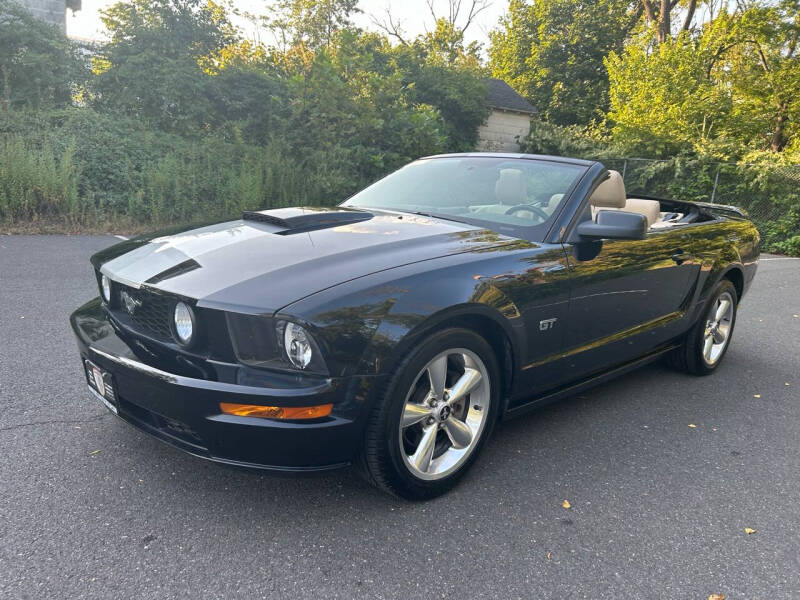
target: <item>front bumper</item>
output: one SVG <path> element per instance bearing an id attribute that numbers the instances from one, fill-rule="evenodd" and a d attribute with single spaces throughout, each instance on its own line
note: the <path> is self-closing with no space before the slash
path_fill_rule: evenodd
<path id="1" fill-rule="evenodd" d="M 81 356 L 109 373 L 113 379 L 119 416 L 134 426 L 188 453 L 220 463 L 280 472 L 298 473 L 329 470 L 345 466 L 352 461 L 360 449 L 366 404 L 377 378 L 359 376 L 336 378 L 276 373 L 273 380 L 262 376 L 259 385 L 246 385 L 174 374 L 158 368 L 158 361 L 146 355 L 115 328 L 97 298 L 72 313 L 70 321 L 76 335 Z M 220 412 L 219 402 L 279 406 L 307 406 L 333 403 L 330 417 L 307 422 L 277 420 L 229 415 Z"/>

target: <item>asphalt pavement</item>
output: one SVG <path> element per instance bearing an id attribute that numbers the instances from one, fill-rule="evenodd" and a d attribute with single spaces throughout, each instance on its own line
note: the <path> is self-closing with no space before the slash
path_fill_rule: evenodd
<path id="1" fill-rule="evenodd" d="M 182 454 L 115 418 L 87 392 L 68 320 L 69 311 L 97 294 L 88 256 L 117 240 L 110 236 L 0 236 L 0 598 L 413 598 L 706 599 L 713 593 L 730 599 L 800 599 L 800 260 L 763 259 L 753 288 L 741 306 L 732 345 L 721 368 L 711 377 L 694 378 L 656 364 L 499 427 L 471 472 L 453 492 L 428 503 L 408 503 L 379 493 L 348 471 L 308 479 L 284 479 L 228 469 Z"/>

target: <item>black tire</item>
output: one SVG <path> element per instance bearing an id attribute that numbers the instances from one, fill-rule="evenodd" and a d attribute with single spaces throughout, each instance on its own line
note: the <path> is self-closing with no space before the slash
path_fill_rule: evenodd
<path id="1" fill-rule="evenodd" d="M 731 281 L 723 279 L 716 286 L 698 320 L 686 334 L 680 347 L 673 351 L 669 356 L 669 361 L 672 366 L 677 369 L 693 375 L 704 376 L 713 373 L 720 365 L 729 347 L 735 324 L 738 304 L 738 295 L 735 287 Z M 732 309 L 725 344 L 720 353 L 713 362 L 707 361 L 703 354 L 703 350 L 710 314 L 718 306 L 719 300 L 724 297 L 732 300 Z"/>
<path id="2" fill-rule="evenodd" d="M 454 487 L 474 462 L 490 434 L 497 417 L 500 404 L 500 372 L 494 351 L 484 339 L 472 331 L 460 328 L 449 328 L 433 334 L 411 350 L 401 359 L 382 394 L 376 401 L 368 420 L 360 463 L 362 474 L 375 486 L 394 495 L 410 500 L 425 500 L 441 495 Z M 479 357 L 488 375 L 488 388 L 489 406 L 479 434 L 474 436 L 474 445 L 455 472 L 432 481 L 422 479 L 413 473 L 402 453 L 400 423 L 408 398 L 420 381 L 420 375 L 432 360 L 443 353 L 455 348 L 468 350 Z M 471 400 L 463 403 L 468 411 L 472 402 L 471 396 L 466 396 Z"/>

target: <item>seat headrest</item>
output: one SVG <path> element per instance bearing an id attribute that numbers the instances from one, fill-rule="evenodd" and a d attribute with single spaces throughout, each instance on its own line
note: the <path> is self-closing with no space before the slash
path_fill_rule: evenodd
<path id="1" fill-rule="evenodd" d="M 620 173 L 613 170 L 609 170 L 609 177 L 605 180 L 595 189 L 590 198 L 590 204 L 595 207 L 624 208 L 626 204 L 626 193 L 623 179 Z"/>
<path id="2" fill-rule="evenodd" d="M 526 184 L 521 170 L 515 169 L 501 169 L 499 177 L 495 185 L 495 193 L 498 203 L 504 205 L 518 205 L 526 203 Z"/>

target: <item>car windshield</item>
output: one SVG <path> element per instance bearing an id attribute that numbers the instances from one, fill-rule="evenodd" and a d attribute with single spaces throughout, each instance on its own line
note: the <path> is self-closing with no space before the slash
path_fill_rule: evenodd
<path id="1" fill-rule="evenodd" d="M 508 231 L 518 230 L 518 236 L 537 241 L 544 235 L 567 193 L 585 170 L 584 166 L 553 161 L 499 157 L 474 157 L 465 156 L 424 159 L 413 162 L 366 188 L 346 201 L 343 206 L 386 209 L 436 216 L 483 225 L 497 230 Z"/>

